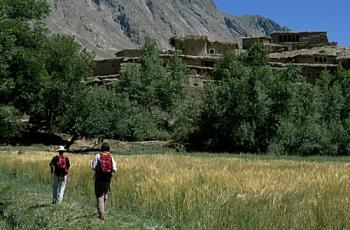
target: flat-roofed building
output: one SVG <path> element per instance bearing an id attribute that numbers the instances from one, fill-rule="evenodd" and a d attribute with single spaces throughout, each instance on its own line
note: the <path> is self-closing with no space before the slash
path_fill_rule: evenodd
<path id="1" fill-rule="evenodd" d="M 170 45 L 176 50 L 180 51 L 184 55 L 199 56 L 216 55 L 220 55 L 225 53 L 229 51 L 234 51 L 239 49 L 238 43 L 230 43 L 226 42 L 212 41 L 206 36 L 199 36 L 187 35 L 189 36 L 177 37 L 173 37 L 169 39 Z"/>
<path id="2" fill-rule="evenodd" d="M 334 73 L 337 69 L 342 68 L 349 69 L 350 48 L 341 47 L 337 46 L 322 46 L 320 47 L 314 47 L 310 49 L 306 49 L 289 51 L 278 53 L 269 53 L 269 64 L 273 67 L 278 67 L 282 68 L 286 67 L 291 64 L 301 67 L 301 73 L 308 81 L 312 82 L 316 80 L 320 75 L 323 70 L 327 70 Z"/>
<path id="3" fill-rule="evenodd" d="M 272 42 L 272 43 L 276 44 L 280 44 L 287 45 L 289 50 L 304 49 L 316 47 L 329 45 L 328 37 L 327 36 L 327 32 L 322 31 L 308 32 L 309 31 L 304 32 L 282 31 L 276 31 L 271 34 Z"/>

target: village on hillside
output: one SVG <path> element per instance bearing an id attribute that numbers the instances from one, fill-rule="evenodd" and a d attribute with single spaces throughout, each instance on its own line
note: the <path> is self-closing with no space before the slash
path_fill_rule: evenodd
<path id="1" fill-rule="evenodd" d="M 228 43 L 216 41 L 212 41 L 206 36 L 194 36 L 190 35 L 182 37 L 173 37 L 169 39 L 169 43 L 173 48 L 173 50 L 165 50 L 160 54 L 165 66 L 168 64 L 175 52 L 179 53 L 181 58 L 187 66 L 189 73 L 189 88 L 203 88 L 211 72 L 216 61 L 224 54 L 229 51 L 237 53 L 244 52 L 252 47 L 253 44 L 259 43 L 265 46 L 269 52 L 268 57 L 268 64 L 274 68 L 284 68 L 291 64 L 295 65 L 300 67 L 302 76 L 309 82 L 314 82 L 320 75 L 323 70 L 327 70 L 333 72 L 339 68 L 350 69 L 350 48 L 341 47 L 335 42 L 329 42 L 326 32 L 321 31 L 315 32 L 301 32 L 280 31 L 271 33 L 271 37 L 247 37 L 242 39 L 242 44 L 234 43 Z M 137 63 L 141 53 L 141 49 L 127 49 L 117 52 L 115 58 L 95 61 L 95 66 L 92 83 L 100 84 L 117 80 L 121 74 L 125 69 L 126 64 L 131 63 Z"/>

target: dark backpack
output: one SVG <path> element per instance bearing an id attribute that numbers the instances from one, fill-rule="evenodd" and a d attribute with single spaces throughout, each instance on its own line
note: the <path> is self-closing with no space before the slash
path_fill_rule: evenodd
<path id="1" fill-rule="evenodd" d="M 68 174 L 67 162 L 67 158 L 64 156 L 58 155 L 56 161 L 55 174 L 59 176 L 64 176 Z"/>

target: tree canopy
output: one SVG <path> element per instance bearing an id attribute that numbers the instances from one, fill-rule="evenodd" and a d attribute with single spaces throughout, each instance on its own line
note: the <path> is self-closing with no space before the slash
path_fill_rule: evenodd
<path id="1" fill-rule="evenodd" d="M 10 105 L 12 111 L 21 116 L 29 116 L 31 124 L 39 124 L 42 129 L 53 130 L 57 127 L 56 122 L 59 117 L 66 113 L 72 96 L 81 86 L 81 81 L 91 73 L 91 69 L 93 56 L 83 51 L 73 38 L 67 36 L 53 35 L 49 33 L 41 20 L 49 14 L 49 8 L 45 0 L 5 0 L 0 3 L 0 49 L 0 107 L 9 108 Z"/>

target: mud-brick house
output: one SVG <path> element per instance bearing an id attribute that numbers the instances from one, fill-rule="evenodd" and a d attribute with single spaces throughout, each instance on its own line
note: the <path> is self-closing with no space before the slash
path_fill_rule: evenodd
<path id="1" fill-rule="evenodd" d="M 182 59 L 182 61 L 186 64 L 189 77 L 188 87 L 195 89 L 203 89 L 207 81 L 208 82 L 209 81 L 211 73 L 212 73 L 215 62 L 221 57 L 217 56 L 196 56 L 179 54 L 178 56 Z M 173 56 L 172 54 L 162 54 L 161 56 L 166 66 L 169 66 L 169 62 L 172 60 Z"/>
<path id="2" fill-rule="evenodd" d="M 316 47 L 309 49 L 305 49 L 282 52 L 283 53 L 269 53 L 269 64 L 273 67 L 278 67 L 282 68 L 287 66 L 291 64 L 301 67 L 301 73 L 308 81 L 313 82 L 318 78 L 323 70 L 327 70 L 331 72 L 335 71 L 339 68 L 344 68 L 348 69 L 350 67 L 349 65 L 350 49 L 342 47 L 336 46 L 324 46 L 320 47 Z"/>
<path id="3" fill-rule="evenodd" d="M 282 31 L 276 31 L 271 34 L 272 42 L 272 43 L 287 46 L 289 51 L 290 50 L 307 49 L 315 47 L 326 46 L 330 45 L 329 40 L 328 42 L 327 32 L 322 31 L 308 32 L 304 32 Z"/>
<path id="4" fill-rule="evenodd" d="M 212 41 L 206 36 L 186 36 L 182 37 L 174 37 L 170 38 L 169 43 L 173 46 L 173 50 L 169 50 L 161 52 L 161 57 L 164 62 L 164 67 L 169 66 L 169 63 L 174 56 L 175 51 L 186 65 L 189 73 L 189 87 L 195 89 L 202 89 L 208 80 L 211 73 L 216 62 L 222 55 L 228 51 L 237 52 L 239 49 L 238 43 L 232 43 Z M 129 63 L 138 63 L 141 55 L 141 49 L 125 49 L 116 53 L 116 58 L 95 61 L 94 78 L 93 83 L 102 83 L 105 81 L 112 81 L 112 79 L 117 80 L 122 72 L 125 70 L 125 66 Z"/>
<path id="5" fill-rule="evenodd" d="M 255 44 L 261 44 L 267 48 L 268 52 L 283 52 L 288 50 L 288 47 L 286 46 L 285 45 L 272 43 L 272 38 L 270 37 L 245 37 L 243 38 L 242 39 L 242 49 L 244 50 L 248 50 Z"/>
<path id="6" fill-rule="evenodd" d="M 343 54 L 342 54 L 337 57 L 337 59 L 339 63 L 340 66 L 345 69 L 350 69 L 350 52 L 348 52 Z"/>
<path id="7" fill-rule="evenodd" d="M 246 50 L 250 48 L 253 44 L 258 43 L 262 44 L 269 49 L 269 63 L 272 67 L 279 68 L 284 68 L 291 64 L 300 67 L 301 73 L 308 81 L 313 82 L 318 78 L 323 70 L 327 70 L 333 72 L 340 68 L 350 69 L 349 56 L 350 49 L 338 46 L 334 43 L 329 43 L 326 32 L 303 32 L 281 31 L 271 33 L 271 38 L 265 37 L 255 37 L 243 38 L 242 41 L 243 49 Z"/>
<path id="8" fill-rule="evenodd" d="M 120 75 L 125 69 L 125 68 L 128 63 L 139 63 L 139 58 L 141 54 L 141 49 L 126 49 L 120 51 L 116 53 L 116 57 L 108 59 L 96 60 L 94 61 L 93 76 L 93 80 L 89 81 L 89 83 L 96 84 L 102 84 L 115 81 L 119 79 Z"/>
<path id="9" fill-rule="evenodd" d="M 203 89 L 204 85 L 209 81 L 211 73 L 213 69 L 214 65 L 220 57 L 228 51 L 233 52 L 239 52 L 239 47 L 238 43 L 221 42 L 217 41 L 212 41 L 206 36 L 197 36 L 189 35 L 182 37 L 173 37 L 168 40 L 170 44 L 176 52 L 180 53 L 179 57 L 180 57 L 187 66 L 188 71 L 189 75 L 189 87 L 195 91 L 197 89 Z M 170 56 L 162 55 L 163 60 L 168 61 L 170 60 Z"/>
<path id="10" fill-rule="evenodd" d="M 96 76 L 103 76 L 116 74 L 120 72 L 120 62 L 118 58 L 110 58 L 112 59 L 107 59 L 95 60 L 94 63 L 93 75 Z"/>
<path id="11" fill-rule="evenodd" d="M 175 50 L 180 51 L 184 55 L 198 56 L 217 55 L 221 55 L 229 51 L 234 51 L 239 49 L 238 43 L 232 43 L 224 42 L 212 41 L 206 36 L 197 36 L 189 35 L 182 37 L 174 37 L 170 38 L 169 43 Z"/>
<path id="12" fill-rule="evenodd" d="M 253 44 L 258 43 L 262 44 L 268 48 L 269 52 L 281 52 L 294 50 L 305 49 L 309 49 L 314 47 L 318 47 L 331 45 L 328 40 L 327 33 L 322 31 L 310 32 L 277 31 L 276 31 L 271 34 L 271 37 L 247 37 L 242 39 L 242 50 L 248 50 Z"/>
<path id="13" fill-rule="evenodd" d="M 257 43 L 262 44 L 267 46 L 271 44 L 272 42 L 272 41 L 271 37 L 268 37 L 262 36 L 260 37 L 246 37 L 242 38 L 242 49 L 246 50 L 250 49 L 253 45 Z"/>
<path id="14" fill-rule="evenodd" d="M 137 63 L 139 58 L 141 54 L 141 50 L 139 49 L 126 49 L 120 51 L 116 53 L 116 57 L 114 58 L 98 60 L 95 60 L 95 66 L 93 75 L 95 76 L 99 76 L 112 75 L 118 74 L 122 71 L 123 65 L 123 64 L 130 63 Z"/>

